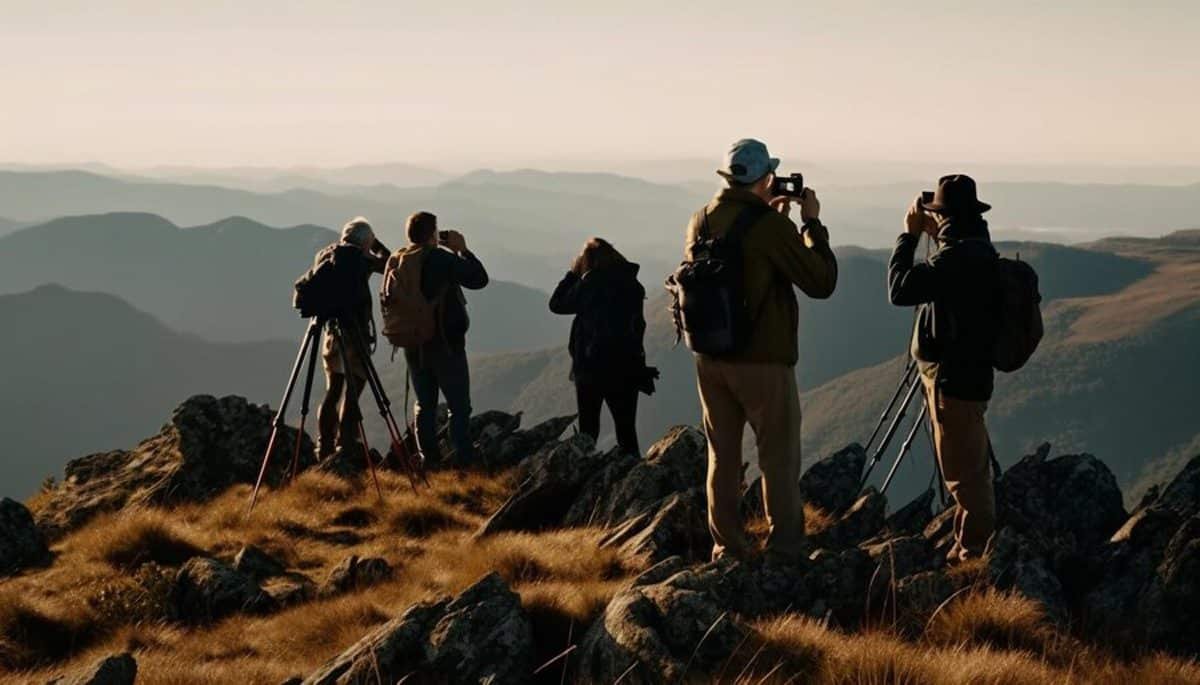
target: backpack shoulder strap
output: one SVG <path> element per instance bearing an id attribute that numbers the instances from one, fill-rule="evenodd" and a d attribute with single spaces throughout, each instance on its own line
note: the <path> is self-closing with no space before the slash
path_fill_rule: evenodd
<path id="1" fill-rule="evenodd" d="M 754 203 L 743 208 L 739 213 L 726 235 L 726 239 L 735 244 L 740 244 L 743 240 L 745 235 L 757 222 L 760 218 L 770 210 L 769 205 Z"/>

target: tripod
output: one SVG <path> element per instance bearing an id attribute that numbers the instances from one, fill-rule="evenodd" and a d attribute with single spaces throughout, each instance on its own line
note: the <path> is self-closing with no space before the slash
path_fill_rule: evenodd
<path id="1" fill-rule="evenodd" d="M 346 397 L 357 397 L 357 380 L 351 371 L 345 338 L 349 337 L 366 371 L 366 380 L 388 430 L 391 443 L 389 454 L 407 473 L 415 492 L 419 480 L 428 485 L 420 455 L 411 453 L 406 447 L 399 427 L 390 408 L 390 403 L 371 357 L 369 348 L 353 318 L 346 314 L 329 318 L 315 317 L 311 319 L 303 337 L 278 409 L 273 421 L 272 430 L 250 501 L 248 512 L 253 510 L 281 428 L 285 425 L 285 415 L 302 368 L 307 360 L 307 369 L 302 395 L 300 424 L 288 479 L 295 478 L 299 467 L 299 458 L 305 423 L 309 412 L 315 366 L 322 331 L 327 329 L 334 340 L 346 379 Z M 383 499 L 382 491 L 368 445 L 360 411 L 358 418 L 358 430 L 363 452 L 379 498 Z"/>
<path id="2" fill-rule="evenodd" d="M 861 479 L 860 488 L 865 485 L 872 471 L 880 462 L 898 431 L 915 395 L 922 390 L 922 378 L 915 360 L 910 358 L 906 365 L 899 384 L 881 415 L 865 447 L 870 459 Z M 926 395 L 921 391 L 921 407 L 905 439 L 880 488 L 881 493 L 885 492 L 894 478 L 900 465 L 910 451 L 917 434 L 929 413 Z M 878 445 L 872 454 L 871 448 L 884 425 L 888 423 L 889 415 L 902 395 L 903 400 Z M 940 485 L 942 481 L 940 466 L 931 434 L 927 433 L 934 455 L 935 476 Z M 944 492 L 941 493 L 944 503 Z"/>

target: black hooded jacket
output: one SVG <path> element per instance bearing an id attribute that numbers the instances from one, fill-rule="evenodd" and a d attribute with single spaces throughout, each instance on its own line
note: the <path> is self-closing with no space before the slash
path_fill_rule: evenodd
<path id="1" fill-rule="evenodd" d="M 986 401 L 991 398 L 994 384 L 993 349 L 998 329 L 998 254 L 992 245 L 986 221 L 979 217 L 951 219 L 939 229 L 936 249 L 926 261 L 914 264 L 914 254 L 919 242 L 919 235 L 904 234 L 899 237 L 889 263 L 888 283 L 890 303 L 900 306 L 919 306 L 912 347 L 913 355 L 925 369 L 936 363 L 936 386 L 948 395 L 963 400 Z"/>
<path id="2" fill-rule="evenodd" d="M 611 381 L 616 382 L 637 382 L 645 367 L 644 336 L 646 326 L 643 310 L 645 291 L 637 279 L 639 266 L 631 262 L 587 272 L 583 277 L 569 271 L 557 286 L 548 306 L 553 313 L 575 316 L 570 334 L 569 349 L 572 359 L 572 377 L 577 382 Z"/>

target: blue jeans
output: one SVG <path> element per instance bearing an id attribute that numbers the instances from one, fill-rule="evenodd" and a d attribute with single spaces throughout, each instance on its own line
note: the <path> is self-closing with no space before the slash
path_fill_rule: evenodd
<path id="1" fill-rule="evenodd" d="M 415 415 L 418 445 L 425 456 L 432 464 L 442 461 L 438 440 L 437 411 L 439 391 L 444 396 L 450 413 L 449 427 L 450 440 L 455 452 L 455 462 L 463 466 L 476 461 L 469 428 L 471 412 L 469 367 L 465 349 L 426 349 L 420 354 L 406 354 L 410 369 L 412 386 L 416 396 Z"/>

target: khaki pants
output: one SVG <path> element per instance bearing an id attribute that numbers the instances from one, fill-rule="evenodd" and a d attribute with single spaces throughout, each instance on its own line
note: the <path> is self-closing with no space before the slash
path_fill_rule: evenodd
<path id="1" fill-rule="evenodd" d="M 339 448 L 346 448 L 360 443 L 359 426 L 362 416 L 359 406 L 359 401 L 366 383 L 365 378 L 351 377 L 349 383 L 346 375 L 326 369 L 327 390 L 324 398 L 318 409 L 318 455 L 322 460 Z"/>
<path id="2" fill-rule="evenodd" d="M 697 356 L 698 384 L 708 445 L 708 467 L 707 486 L 709 527 L 714 541 L 713 558 L 726 554 L 745 557 L 750 551 L 739 513 L 742 484 L 742 441 L 745 424 L 749 423 L 755 435 L 763 487 L 763 496 L 769 532 L 767 547 L 770 552 L 793 557 L 801 554 L 804 537 L 804 513 L 798 485 L 801 468 L 801 412 L 794 368 L 788 365 L 729 362 Z"/>
<path id="3" fill-rule="evenodd" d="M 922 374 L 934 435 L 934 442 L 945 485 L 958 507 L 954 522 L 955 543 L 947 558 L 953 560 L 963 560 L 981 555 L 995 527 L 995 501 L 990 460 L 990 442 L 985 422 L 986 402 L 962 400 L 947 396 L 935 388 L 935 368 Z"/>

